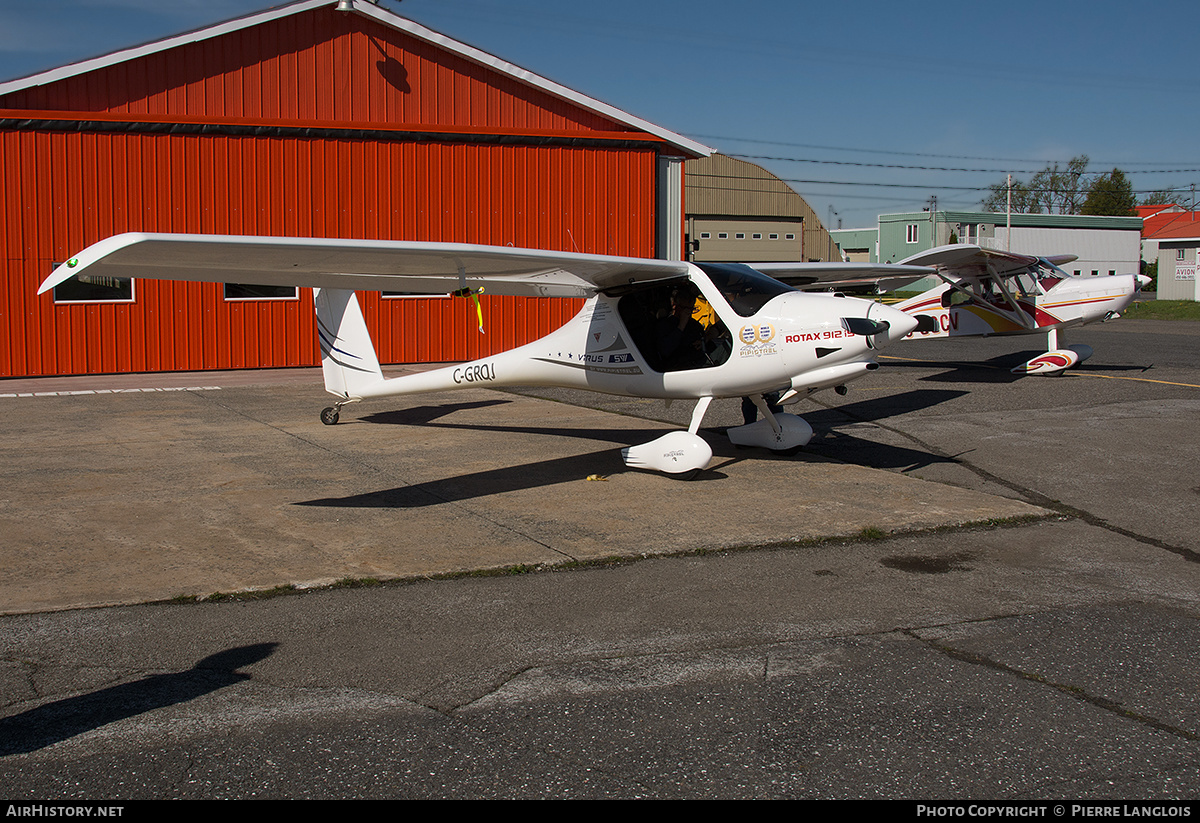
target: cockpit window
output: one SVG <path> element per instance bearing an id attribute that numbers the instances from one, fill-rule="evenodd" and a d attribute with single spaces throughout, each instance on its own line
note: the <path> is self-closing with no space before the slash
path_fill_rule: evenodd
<path id="1" fill-rule="evenodd" d="M 1031 298 L 1041 292 L 1037 285 L 1037 277 L 1027 272 L 1022 272 L 1013 279 L 1015 286 L 1014 290 L 1024 298 Z"/>
<path id="2" fill-rule="evenodd" d="M 618 302 L 618 310 L 634 344 L 652 369 L 663 373 L 719 366 L 727 361 L 732 351 L 732 337 L 724 323 L 692 282 L 686 281 L 675 285 L 654 285 L 623 295 Z"/>
<path id="3" fill-rule="evenodd" d="M 1070 276 L 1060 268 L 1044 258 L 1039 261 L 1039 265 L 1037 271 L 1037 278 L 1043 289 L 1048 290 L 1058 283 Z"/>
<path id="4" fill-rule="evenodd" d="M 742 317 L 751 317 L 776 296 L 796 290 L 743 264 L 721 264 L 699 263 L 698 265 L 709 277 L 733 309 Z"/>

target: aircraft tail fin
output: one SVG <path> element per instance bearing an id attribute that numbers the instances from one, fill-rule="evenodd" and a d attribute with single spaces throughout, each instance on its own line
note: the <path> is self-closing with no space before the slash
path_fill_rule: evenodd
<path id="1" fill-rule="evenodd" d="M 314 289 L 317 326 L 326 391 L 344 398 L 355 399 L 366 389 L 375 386 L 384 379 L 374 346 L 353 289 Z"/>

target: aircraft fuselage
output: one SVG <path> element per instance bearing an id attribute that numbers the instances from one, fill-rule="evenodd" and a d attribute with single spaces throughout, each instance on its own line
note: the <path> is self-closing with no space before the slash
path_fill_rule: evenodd
<path id="1" fill-rule="evenodd" d="M 874 369 L 879 348 L 905 336 L 917 321 L 900 312 L 871 300 L 798 292 L 747 268 L 730 266 L 689 267 L 688 277 L 638 286 L 620 294 L 600 294 L 588 299 L 578 314 L 555 332 L 522 347 L 467 363 L 384 381 L 356 399 L 469 387 L 554 386 L 585 389 L 612 394 L 672 399 L 743 396 L 791 389 L 800 392 L 841 385 Z M 865 321 L 877 324 L 878 334 L 863 334 Z"/>
<path id="2" fill-rule="evenodd" d="M 940 337 L 1025 334 L 1079 326 L 1113 317 L 1125 309 L 1133 300 L 1139 287 L 1138 275 L 1110 275 L 1097 277 L 1067 277 L 1044 289 L 1013 290 L 1011 302 L 1006 296 L 993 292 L 986 293 L 976 285 L 971 298 L 957 302 L 959 293 L 951 283 L 943 283 L 919 296 L 896 306 L 912 316 L 928 315 L 936 322 L 936 330 L 914 330 L 908 337 L 918 339 Z"/>

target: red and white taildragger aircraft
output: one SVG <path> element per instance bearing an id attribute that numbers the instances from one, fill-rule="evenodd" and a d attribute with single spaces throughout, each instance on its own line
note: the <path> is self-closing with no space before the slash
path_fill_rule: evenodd
<path id="1" fill-rule="evenodd" d="M 954 244 L 919 253 L 895 264 L 848 264 L 841 270 L 834 264 L 761 263 L 752 265 L 773 277 L 807 290 L 869 285 L 885 292 L 908 285 L 920 278 L 914 274 L 931 270 L 941 282 L 919 295 L 892 305 L 920 322 L 909 338 L 937 338 L 969 336 L 1046 334 L 1047 351 L 1012 369 L 1014 374 L 1058 374 L 1092 355 L 1091 347 L 1084 345 L 1065 346 L 1060 330 L 1119 317 L 1150 279 L 1136 274 L 1084 276 L 1068 274 L 1059 267 L 1078 258 L 1072 255 L 1043 257 L 992 250 L 969 244 Z"/>

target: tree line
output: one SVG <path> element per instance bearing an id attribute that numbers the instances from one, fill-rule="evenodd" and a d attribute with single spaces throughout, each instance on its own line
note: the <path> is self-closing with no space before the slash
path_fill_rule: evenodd
<path id="1" fill-rule="evenodd" d="M 1072 158 L 1062 169 L 1057 162 L 1036 173 L 1027 183 L 1014 178 L 1011 184 L 1011 209 L 1014 213 L 1125 216 L 1136 216 L 1135 206 L 1139 205 L 1129 180 L 1118 167 L 1107 173 L 1090 175 L 1086 172 L 1089 161 L 1087 154 Z M 1005 180 L 990 186 L 988 195 L 981 204 L 984 211 L 1006 212 L 1009 205 L 1009 182 Z M 1169 192 L 1156 192 L 1143 200 L 1145 204 L 1171 202 Z"/>

